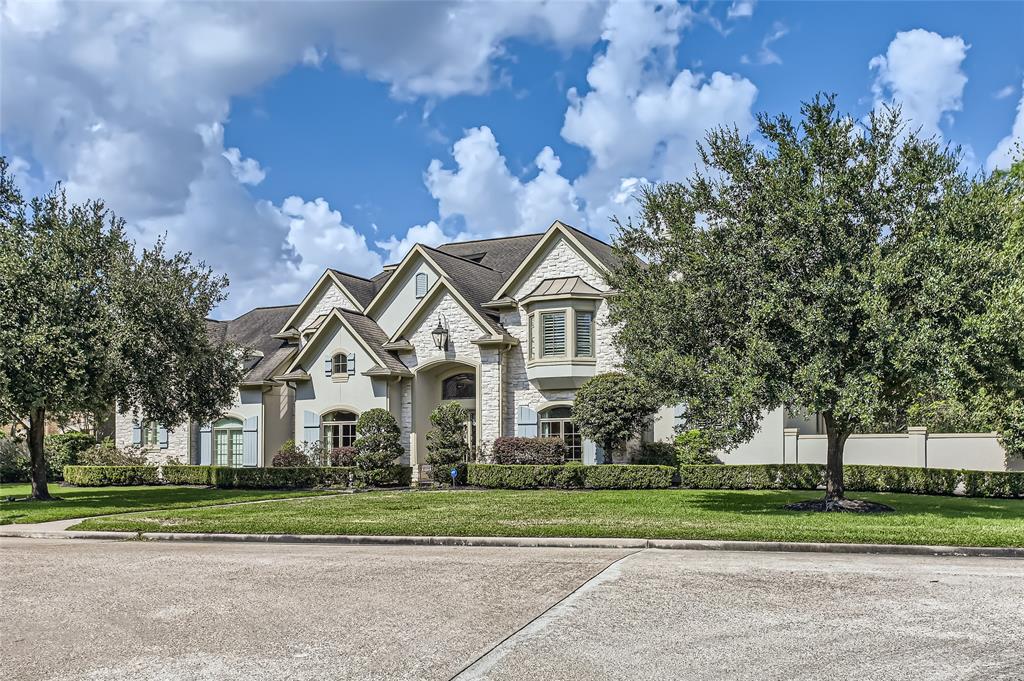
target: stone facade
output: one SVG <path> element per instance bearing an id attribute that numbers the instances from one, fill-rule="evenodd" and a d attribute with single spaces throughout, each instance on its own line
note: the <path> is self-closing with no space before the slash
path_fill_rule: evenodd
<path id="1" fill-rule="evenodd" d="M 171 461 L 186 464 L 191 463 L 192 438 L 190 424 L 185 424 L 167 432 L 167 447 L 153 446 L 148 446 L 142 449 L 150 463 L 157 465 L 167 463 Z M 117 414 L 115 418 L 115 426 L 114 441 L 116 446 L 120 448 L 127 448 L 133 446 L 133 427 L 134 421 L 131 414 Z"/>
<path id="2" fill-rule="evenodd" d="M 352 310 L 356 310 L 356 307 L 344 292 L 335 283 L 331 282 L 324 285 L 325 289 L 315 304 L 311 306 L 307 314 L 297 323 L 296 328 L 300 330 L 304 329 L 319 316 L 328 313 L 336 307 Z"/>

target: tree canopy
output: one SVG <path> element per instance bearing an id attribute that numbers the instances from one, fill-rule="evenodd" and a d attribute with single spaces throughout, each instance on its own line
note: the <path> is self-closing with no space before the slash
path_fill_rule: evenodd
<path id="1" fill-rule="evenodd" d="M 983 387 L 1020 401 L 1024 362 L 1024 303 L 1020 296 L 1020 258 L 1010 253 L 1011 225 L 1006 216 L 1007 188 L 997 182 L 976 184 L 960 171 L 958 153 L 908 131 L 898 109 L 874 113 L 862 124 L 837 112 L 833 96 L 819 96 L 801 107 L 801 120 L 759 115 L 757 143 L 726 127 L 710 131 L 700 149 L 701 168 L 685 183 L 668 183 L 642 190 L 640 220 L 621 225 L 616 247 L 626 256 L 609 281 L 620 293 L 611 300 L 612 320 L 621 324 L 617 337 L 627 369 L 657 389 L 662 403 L 682 403 L 688 424 L 717 431 L 728 447 L 752 438 L 765 411 L 784 406 L 824 416 L 829 443 L 826 501 L 843 499 L 842 452 L 848 435 L 879 421 L 906 426 L 908 411 L 924 395 L 969 396 Z"/>
<path id="2" fill-rule="evenodd" d="M 604 463 L 611 463 L 614 447 L 640 435 L 650 422 L 658 406 L 651 396 L 651 391 L 643 387 L 634 377 L 622 373 L 613 372 L 598 375 L 584 383 L 576 393 L 572 409 L 572 420 L 578 427 L 583 436 L 600 444 L 605 452 Z"/>
<path id="3" fill-rule="evenodd" d="M 174 428 L 188 419 L 208 421 L 230 405 L 242 372 L 243 349 L 209 337 L 206 316 L 225 296 L 226 279 L 184 253 L 167 254 L 163 240 L 137 254 L 135 244 L 126 237 L 124 222 L 98 200 L 72 205 L 60 187 L 27 202 L 16 187 L 5 158 L 0 158 L 0 329 L 0 408 L 9 419 L 28 419 L 34 497 L 47 497 L 41 439 L 46 416 L 100 410 L 116 403 L 121 409 Z"/>

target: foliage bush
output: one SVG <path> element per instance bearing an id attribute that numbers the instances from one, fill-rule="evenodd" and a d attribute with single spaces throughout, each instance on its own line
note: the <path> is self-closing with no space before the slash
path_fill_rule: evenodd
<path id="1" fill-rule="evenodd" d="M 597 375 L 584 383 L 576 393 L 572 409 L 572 419 L 584 437 L 602 445 L 607 462 L 611 462 L 611 454 L 616 445 L 628 441 L 641 433 L 650 421 L 658 406 L 652 395 L 641 383 L 631 376 L 622 373 L 612 372 Z"/>
<path id="2" fill-rule="evenodd" d="M 297 467 L 309 467 L 311 463 L 306 453 L 298 448 L 294 440 L 287 440 L 272 458 L 271 463 L 271 467 L 286 467 L 290 468 Z"/>
<path id="3" fill-rule="evenodd" d="M 147 465 L 79 465 L 64 467 L 63 476 L 65 483 L 77 486 L 91 487 L 96 486 L 155 485 L 159 484 L 158 467 Z"/>
<path id="4" fill-rule="evenodd" d="M 49 480 L 63 480 L 63 470 L 65 466 L 78 464 L 82 453 L 97 444 L 96 438 L 86 433 L 71 431 L 73 432 L 51 434 L 44 438 L 44 450 Z"/>
<path id="5" fill-rule="evenodd" d="M 357 486 L 380 487 L 409 486 L 411 482 L 412 470 L 410 466 L 395 463 L 384 467 L 367 470 L 355 468 L 355 479 Z"/>
<path id="6" fill-rule="evenodd" d="M 348 486 L 350 475 L 354 475 L 357 469 L 350 467 L 291 467 L 247 468 L 213 467 L 212 477 L 214 485 L 219 488 L 288 489 L 295 489 L 340 486 Z"/>
<path id="7" fill-rule="evenodd" d="M 674 468 L 665 466 L 607 464 L 600 466 L 589 466 L 576 463 L 561 465 L 525 465 L 471 464 L 467 465 L 467 478 L 470 485 L 493 488 L 510 489 L 549 488 L 576 489 L 639 489 L 666 488 L 672 486 Z"/>
<path id="8" fill-rule="evenodd" d="M 160 466 L 162 480 L 165 484 L 176 485 L 197 485 L 210 486 L 214 484 L 214 466 L 180 465 L 164 465 Z"/>
<path id="9" fill-rule="evenodd" d="M 632 463 L 640 465 L 658 465 L 675 467 L 678 465 L 676 447 L 672 444 L 664 442 L 643 442 L 634 452 L 632 456 Z"/>
<path id="10" fill-rule="evenodd" d="M 450 482 L 449 472 L 453 464 L 462 463 L 469 457 L 470 450 L 466 442 L 466 429 L 467 412 L 458 402 L 446 402 L 435 408 L 429 417 L 434 428 L 427 433 L 427 463 L 431 465 L 433 479 L 438 482 Z"/>
<path id="11" fill-rule="evenodd" d="M 0 441 L 0 483 L 25 482 L 29 480 L 30 464 L 29 454 L 25 443 L 14 438 L 2 437 Z"/>
<path id="12" fill-rule="evenodd" d="M 363 472 L 389 468 L 405 451 L 401 443 L 401 431 L 393 415 L 384 408 L 373 408 L 362 413 L 356 423 L 356 430 L 360 437 L 354 442 L 357 452 L 355 463 Z"/>
<path id="13" fill-rule="evenodd" d="M 346 467 L 355 465 L 358 451 L 355 447 L 339 447 L 330 449 L 329 456 L 329 466 L 334 467 Z"/>
<path id="14" fill-rule="evenodd" d="M 699 429 L 693 429 L 677 434 L 674 441 L 678 465 L 701 465 L 720 464 L 721 462 L 713 453 L 715 446 L 714 439 L 707 431 Z"/>
<path id="15" fill-rule="evenodd" d="M 81 452 L 78 458 L 78 465 L 85 466 L 145 466 L 149 463 L 146 456 L 140 447 L 134 446 L 119 449 L 112 440 L 108 438 Z"/>
<path id="16" fill-rule="evenodd" d="M 949 469 L 932 469 L 908 467 L 852 465 L 843 467 L 846 490 L 941 495 L 951 495 L 961 492 L 967 496 L 1016 498 L 1024 495 L 1024 472 L 965 471 Z M 816 464 L 779 464 L 773 465 L 687 465 L 679 467 L 680 486 L 685 488 L 706 489 L 823 489 L 825 466 Z"/>
<path id="17" fill-rule="evenodd" d="M 564 463 L 566 452 L 564 441 L 560 438 L 499 437 L 495 439 L 491 447 L 492 461 L 496 464 L 526 464 L 547 465 Z"/>

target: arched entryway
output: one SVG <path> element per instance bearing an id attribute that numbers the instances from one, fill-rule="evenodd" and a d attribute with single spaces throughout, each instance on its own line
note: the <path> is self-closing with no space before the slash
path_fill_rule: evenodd
<path id="1" fill-rule="evenodd" d="M 480 434 L 479 423 L 481 390 L 479 366 L 465 361 L 444 359 L 422 365 L 414 370 L 412 400 L 413 422 L 411 462 L 415 475 L 423 476 L 427 453 L 426 435 L 431 429 L 430 414 L 442 402 L 454 401 L 461 404 L 469 416 L 467 423 L 467 441 L 474 452 L 480 447 Z"/>

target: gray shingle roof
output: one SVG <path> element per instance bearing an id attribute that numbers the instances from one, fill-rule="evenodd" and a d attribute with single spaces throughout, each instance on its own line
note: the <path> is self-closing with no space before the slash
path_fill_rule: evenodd
<path id="1" fill-rule="evenodd" d="M 566 225 L 571 232 L 580 239 L 584 246 L 588 248 L 609 270 L 614 270 L 618 265 L 618 257 L 611 245 L 592 236 L 576 228 Z"/>
<path id="2" fill-rule="evenodd" d="M 480 264 L 493 270 L 510 274 L 518 267 L 544 235 L 541 233 L 491 239 L 450 243 L 438 246 L 434 249 L 457 257 L 466 258 L 470 256 Z"/>
<path id="3" fill-rule="evenodd" d="M 383 277 L 378 279 L 379 275 L 373 279 L 369 279 L 346 273 L 336 269 L 332 269 L 332 271 L 357 300 L 360 306 L 365 307 L 372 299 L 384 284 L 388 277 Z"/>
<path id="4" fill-rule="evenodd" d="M 244 378 L 246 382 L 266 381 L 280 364 L 296 347 L 273 337 L 296 309 L 296 305 L 280 306 L 255 308 L 231 320 L 207 320 L 207 327 L 211 338 L 217 342 L 232 342 L 252 349 L 261 354 L 248 361 Z"/>
<path id="5" fill-rule="evenodd" d="M 486 266 L 428 247 L 424 247 L 430 256 L 444 272 L 454 287 L 466 300 L 488 323 L 494 333 L 500 334 L 504 332 L 493 312 L 482 307 L 482 303 L 488 302 L 508 278 L 508 273 L 496 271 Z"/>
<path id="6" fill-rule="evenodd" d="M 407 372 L 407 368 L 395 354 L 382 347 L 389 339 L 387 334 L 371 319 L 357 312 L 341 308 L 334 309 L 341 313 L 345 320 L 367 345 L 378 358 L 378 362 L 388 369 L 398 372 Z"/>

